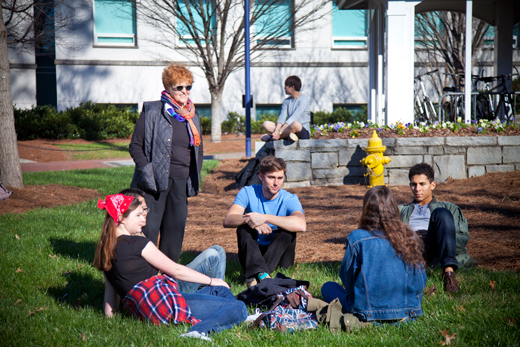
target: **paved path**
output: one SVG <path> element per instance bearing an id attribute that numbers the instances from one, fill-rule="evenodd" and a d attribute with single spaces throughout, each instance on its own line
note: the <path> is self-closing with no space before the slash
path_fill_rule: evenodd
<path id="1" fill-rule="evenodd" d="M 21 159 L 21 166 L 22 172 L 49 171 L 54 171 L 97 168 L 127 166 L 134 166 L 133 159 L 115 160 L 106 159 L 98 160 L 69 161 L 53 162 L 33 162 Z M 228 153 L 205 155 L 203 159 L 208 160 L 212 159 L 217 160 L 241 158 L 245 157 L 245 153 L 241 152 L 236 152 L 234 153 Z"/>

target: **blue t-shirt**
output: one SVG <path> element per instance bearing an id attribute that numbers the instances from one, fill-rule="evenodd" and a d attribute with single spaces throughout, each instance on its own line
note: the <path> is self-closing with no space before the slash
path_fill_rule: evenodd
<path id="1" fill-rule="evenodd" d="M 297 196 L 282 189 L 281 188 L 276 198 L 272 200 L 267 200 L 262 193 L 262 185 L 253 185 L 251 186 L 246 186 L 240 190 L 235 199 L 234 204 L 241 206 L 245 209 L 244 213 L 254 212 L 284 217 L 289 216 L 294 212 L 299 211 L 303 212 L 302 206 Z M 274 235 L 274 233 L 267 235 L 258 235 L 258 244 L 265 246 L 269 245 Z M 274 230 L 278 229 L 278 227 L 269 223 L 267 224 Z"/>

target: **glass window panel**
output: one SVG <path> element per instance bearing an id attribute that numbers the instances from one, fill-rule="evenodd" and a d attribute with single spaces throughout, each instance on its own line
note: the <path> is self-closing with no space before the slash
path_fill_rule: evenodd
<path id="1" fill-rule="evenodd" d="M 333 9 L 332 13 L 333 17 L 333 37 L 367 37 L 367 29 L 366 10 L 339 10 L 335 2 L 333 0 Z"/>
<path id="2" fill-rule="evenodd" d="M 279 114 L 281 110 L 281 104 L 266 104 L 262 105 L 256 104 L 255 106 L 256 110 L 255 115 L 257 120 L 260 115 L 262 115 L 266 114 L 266 113 L 279 115 Z"/>
<path id="3" fill-rule="evenodd" d="M 263 43 L 267 46 L 290 46 L 292 43 L 293 30 L 292 5 L 292 0 L 255 0 L 254 17 L 257 18 L 254 24 L 254 30 L 257 37 L 257 43 L 262 43 L 262 37 L 273 37 L 266 42 Z"/>
<path id="4" fill-rule="evenodd" d="M 200 117 L 211 118 L 211 104 L 196 104 L 195 107 Z"/>
<path id="5" fill-rule="evenodd" d="M 94 14 L 95 34 L 130 34 L 135 35 L 136 31 L 135 18 L 135 7 L 133 2 L 121 0 L 117 1 L 113 0 L 95 0 L 94 7 Z"/>
<path id="6" fill-rule="evenodd" d="M 191 28 L 192 32 L 196 32 L 200 36 L 204 36 L 204 22 L 203 17 L 201 14 L 200 6 L 198 1 L 178 1 L 178 10 L 187 21 L 191 23 L 190 14 L 190 10 L 192 16 L 195 23 L 195 28 Z M 209 0 L 204 0 L 202 12 L 208 21 L 207 16 L 208 18 L 211 14 L 210 29 L 211 30 L 215 29 L 216 19 L 215 15 L 213 12 L 213 5 L 211 8 L 207 7 L 211 4 Z M 177 19 L 177 28 L 179 35 L 185 37 L 187 44 L 193 44 L 196 42 L 192 39 L 188 39 L 192 36 L 188 28 L 181 20 Z"/>

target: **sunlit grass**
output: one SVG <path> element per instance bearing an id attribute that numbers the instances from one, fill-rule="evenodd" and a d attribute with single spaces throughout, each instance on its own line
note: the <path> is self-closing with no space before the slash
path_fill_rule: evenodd
<path id="1" fill-rule="evenodd" d="M 112 159 L 131 158 L 128 149 L 129 143 L 118 143 L 96 142 L 91 143 L 77 144 L 70 143 L 68 144 L 59 144 L 57 146 L 64 150 L 74 150 L 73 155 L 74 160 L 84 160 L 107 159 Z"/>
<path id="2" fill-rule="evenodd" d="M 103 275 L 91 265 L 104 214 L 96 208 L 95 200 L 74 205 L 37 210 L 22 214 L 0 215 L 0 346 L 177 346 L 208 345 L 204 342 L 196 340 L 179 340 L 178 336 L 190 327 L 186 325 L 157 327 L 137 320 L 122 312 L 112 319 L 105 318 L 101 310 L 103 298 Z M 457 333 L 453 342 L 458 346 L 518 346 L 520 339 L 520 279 L 517 273 L 475 269 L 457 272 L 462 288 L 460 293 L 453 295 L 444 292 L 439 270 L 428 270 L 428 287 L 435 286 L 438 291 L 423 300 L 424 315 L 414 323 L 401 326 L 372 327 L 353 333 L 332 334 L 325 325 L 316 330 L 285 334 L 268 330 L 249 330 L 243 325 L 213 336 L 215 345 L 232 346 L 402 346 L 438 346 L 444 339 L 439 331 L 449 329 L 449 334 Z M 129 185 L 134 168 L 113 168 L 24 174 L 25 184 L 45 184 L 58 183 L 99 190 L 103 194 L 113 193 Z M 315 297 L 321 297 L 320 288 L 325 281 L 339 281 L 339 262 L 326 263 L 300 263 L 282 272 L 289 277 L 311 281 L 309 290 Z M 228 261 L 226 277 L 235 295 L 246 288 L 239 262 Z M 182 253 L 180 263 L 187 263 L 195 256 L 190 253 Z M 205 168 L 219 163 L 205 162 Z M 490 282 L 496 286 L 494 291 Z"/>

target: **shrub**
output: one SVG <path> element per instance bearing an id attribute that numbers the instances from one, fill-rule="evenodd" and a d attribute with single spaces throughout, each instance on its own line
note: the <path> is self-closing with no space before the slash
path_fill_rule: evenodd
<path id="1" fill-rule="evenodd" d="M 241 133 L 245 132 L 245 116 L 242 116 L 236 112 L 228 112 L 227 119 L 221 123 L 221 129 L 223 133 Z"/>
<path id="2" fill-rule="evenodd" d="M 82 138 L 88 140 L 99 140 L 113 138 L 127 138 L 133 133 L 139 114 L 137 111 L 133 111 L 129 108 L 119 108 L 114 105 L 102 105 L 93 103 L 89 101 L 81 104 L 77 107 L 58 112 L 52 106 L 37 106 L 32 109 L 22 110 L 14 108 L 15 118 L 15 125 L 19 140 L 27 140 L 40 138 L 57 139 L 67 139 Z"/>
<path id="3" fill-rule="evenodd" d="M 331 124 L 340 122 L 349 123 L 354 123 L 355 121 L 362 122 L 366 123 L 368 118 L 367 110 L 367 106 L 362 106 L 362 112 L 351 111 L 341 107 L 332 112 L 318 111 L 314 113 L 313 124 L 317 125 L 326 124 Z"/>
<path id="4" fill-rule="evenodd" d="M 200 119 L 201 123 L 201 127 L 202 133 L 203 135 L 207 135 L 211 134 L 211 118 L 205 117 L 201 117 Z"/>

